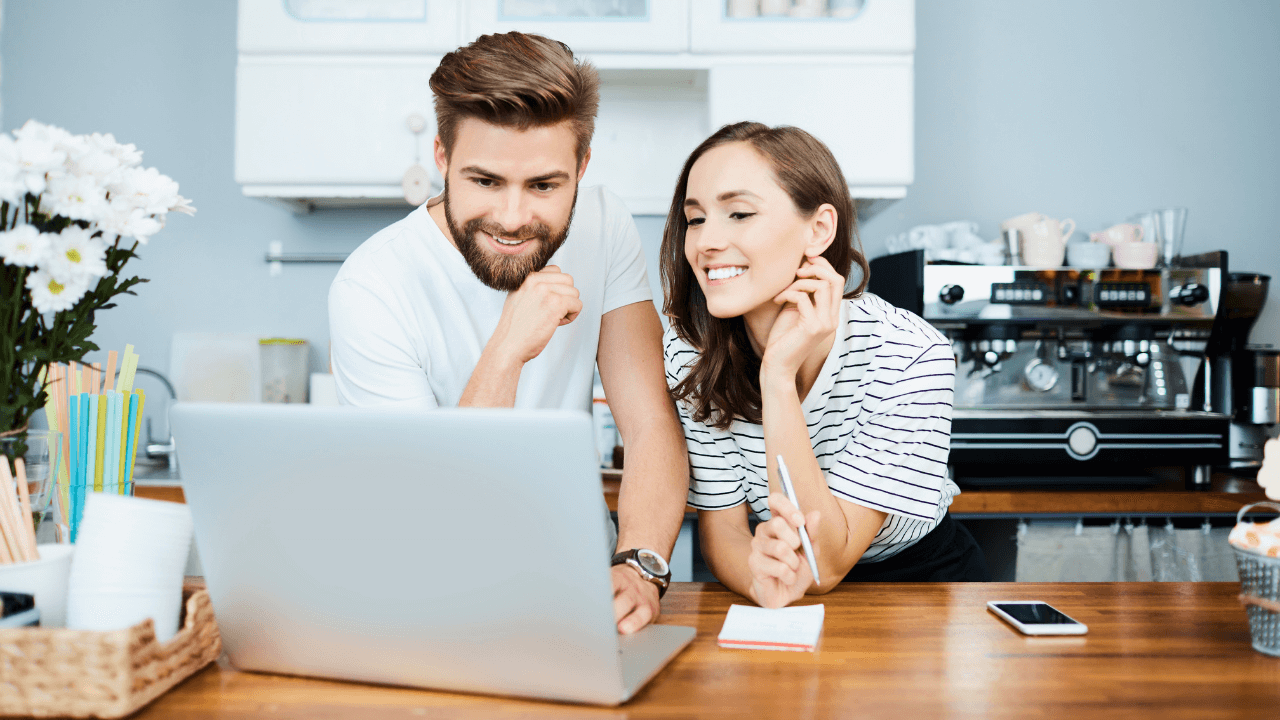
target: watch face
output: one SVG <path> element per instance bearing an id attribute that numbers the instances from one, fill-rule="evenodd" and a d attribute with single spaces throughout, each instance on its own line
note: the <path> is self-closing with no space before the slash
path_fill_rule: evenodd
<path id="1" fill-rule="evenodd" d="M 642 549 L 637 552 L 636 559 L 645 570 L 651 574 L 657 576 L 666 576 L 669 572 L 668 565 L 664 559 L 659 555 L 651 551 Z"/>

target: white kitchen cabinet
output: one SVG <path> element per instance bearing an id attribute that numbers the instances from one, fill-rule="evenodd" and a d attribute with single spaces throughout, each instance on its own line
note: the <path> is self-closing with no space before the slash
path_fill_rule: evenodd
<path id="1" fill-rule="evenodd" d="M 709 70 L 709 124 L 713 129 L 732 122 L 751 120 L 771 125 L 796 125 L 827 143 L 850 184 L 853 196 L 861 198 L 899 198 L 905 196 L 905 187 L 913 181 L 913 69 L 911 57 L 871 56 L 862 58 L 852 57 L 811 64 L 799 62 L 720 65 Z"/>
<path id="2" fill-rule="evenodd" d="M 666 215 L 670 206 L 676 178 L 686 157 L 710 132 L 707 116 L 707 75 L 705 71 L 674 70 L 646 71 L 622 70 L 601 70 L 601 99 L 589 165 L 582 182 L 587 185 L 602 184 L 621 197 L 633 214 Z"/>
<path id="3" fill-rule="evenodd" d="M 427 52 L 442 53 L 454 49 L 460 42 L 459 24 L 461 3 L 457 0 L 239 0 L 238 47 L 241 53 L 263 54 L 284 53 L 408 53 Z"/>
<path id="4" fill-rule="evenodd" d="M 779 15 L 734 16 L 733 5 L 754 5 L 733 0 L 695 0 L 691 6 L 690 26 L 691 50 L 698 53 L 750 53 L 773 52 L 802 53 L 913 53 L 915 44 L 914 0 L 866 0 L 846 5 L 853 13 L 845 17 L 831 16 L 832 9 L 841 4 L 841 0 L 830 0 L 815 3 L 829 15 L 822 17 L 798 17 Z M 770 6 L 815 5 L 804 0 L 760 0 L 754 7 L 768 10 Z"/>
<path id="5" fill-rule="evenodd" d="M 331 58 L 241 57 L 237 71 L 237 95 L 235 176 L 247 195 L 291 199 L 323 205 L 326 197 L 349 203 L 362 198 L 369 201 L 401 200 L 400 181 L 417 156 L 433 174 L 432 151 L 435 123 L 428 81 L 440 57 L 390 58 L 341 56 Z M 418 137 L 409 129 L 408 119 L 415 114 L 424 118 L 426 127 Z"/>
<path id="6" fill-rule="evenodd" d="M 428 79 L 444 53 L 478 34 L 514 30 L 542 33 L 563 41 L 601 70 L 601 104 L 585 184 L 606 184 L 637 214 L 666 215 L 676 177 L 690 150 L 724 123 L 746 120 L 803 127 L 830 145 L 857 198 L 883 201 L 904 197 L 913 179 L 913 92 L 914 0 L 865 0 L 849 18 L 730 18 L 725 0 L 241 0 L 236 122 L 236 178 L 246 195 L 282 201 L 298 211 L 320 206 L 404 204 L 400 181 L 415 159 L 415 147 L 437 188 L 441 183 L 430 160 L 435 119 Z M 419 141 L 406 125 L 413 113 L 427 121 Z M 830 10 L 845 0 L 818 2 Z M 359 12 L 377 17 L 354 20 Z"/>
<path id="7" fill-rule="evenodd" d="M 468 4 L 468 38 L 516 30 L 544 35 L 564 42 L 576 51 L 642 52 L 686 52 L 689 48 L 689 0 L 475 0 Z M 695 4 L 707 0 L 694 0 Z"/>

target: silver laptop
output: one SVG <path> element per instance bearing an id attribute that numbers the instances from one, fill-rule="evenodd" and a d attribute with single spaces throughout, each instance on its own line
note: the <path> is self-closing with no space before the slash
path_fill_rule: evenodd
<path id="1" fill-rule="evenodd" d="M 625 701 L 694 638 L 694 628 L 655 624 L 629 637 L 616 634 L 598 465 L 589 415 L 584 412 L 459 409 L 427 411 L 398 411 L 278 405 L 177 404 L 171 414 L 185 493 L 194 517 L 196 541 L 226 652 L 239 669 L 448 690 L 614 705 Z"/>

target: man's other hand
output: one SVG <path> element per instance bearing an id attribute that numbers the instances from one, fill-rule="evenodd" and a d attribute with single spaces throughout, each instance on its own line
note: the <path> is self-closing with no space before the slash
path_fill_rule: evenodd
<path id="1" fill-rule="evenodd" d="M 572 322 L 578 315 L 582 308 L 579 292 L 574 286 L 572 277 L 562 272 L 555 266 L 548 266 L 542 270 L 530 274 L 516 291 L 510 293 L 504 303 L 503 310 L 491 342 L 521 363 L 527 363 L 540 354 L 558 327 Z"/>
<path id="2" fill-rule="evenodd" d="M 625 564 L 612 566 L 612 580 L 614 592 L 614 607 L 618 633 L 631 634 L 645 627 L 659 615 L 660 609 L 659 595 L 657 586 L 641 577 L 635 569 Z"/>

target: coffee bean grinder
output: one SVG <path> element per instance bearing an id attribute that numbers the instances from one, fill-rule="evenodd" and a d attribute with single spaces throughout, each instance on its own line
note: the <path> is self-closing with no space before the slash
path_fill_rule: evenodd
<path id="1" fill-rule="evenodd" d="M 1206 356 L 1193 382 L 1192 407 L 1231 415 L 1232 420 L 1229 431 L 1229 468 L 1236 472 L 1253 473 L 1262 465 L 1264 442 L 1280 424 L 1280 350 L 1270 345 L 1249 344 L 1249 334 L 1266 301 L 1270 276 L 1254 273 L 1229 273 L 1222 294 L 1222 301 L 1206 347 Z"/>

